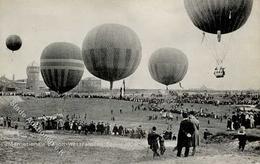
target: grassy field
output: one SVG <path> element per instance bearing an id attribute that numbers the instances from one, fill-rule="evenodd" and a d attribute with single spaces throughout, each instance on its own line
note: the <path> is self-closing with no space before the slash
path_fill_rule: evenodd
<path id="1" fill-rule="evenodd" d="M 23 130 L 22 123 L 18 130 L 10 129 L 4 129 L 0 128 L 0 163 L 18 163 L 16 162 L 27 163 L 168 163 L 172 164 L 191 163 L 189 164 L 202 163 L 204 164 L 209 163 L 220 163 L 239 164 L 260 162 L 259 154 L 251 153 L 255 150 L 251 150 L 252 144 L 260 144 L 258 143 L 250 143 L 243 154 L 237 150 L 238 141 L 233 141 L 229 143 L 212 144 L 207 145 L 202 142 L 195 157 L 190 157 L 186 159 L 180 158 L 176 158 L 176 152 L 172 152 L 173 147 L 176 145 L 176 141 L 168 141 L 165 143 L 167 150 L 165 155 L 157 159 L 153 159 L 151 150 L 147 150 L 147 143 L 146 139 L 131 139 L 127 137 L 121 137 L 109 136 L 73 134 L 71 132 L 55 131 L 46 132 L 46 135 L 54 140 L 58 144 L 65 144 L 62 148 L 64 152 L 63 156 L 59 157 L 53 147 L 38 145 L 36 144 L 45 144 L 40 135 Z M 84 120 L 85 113 L 87 116 L 87 122 L 92 121 L 98 122 L 99 121 L 110 122 L 112 126 L 115 124 L 121 124 L 125 127 L 135 128 L 140 125 L 147 131 L 153 126 L 157 126 L 159 132 L 165 131 L 170 123 L 173 127 L 174 133 L 177 134 L 181 116 L 178 114 L 179 120 L 168 121 L 160 119 L 156 120 L 148 120 L 148 116 L 155 114 L 159 116 L 159 112 L 146 111 L 140 110 L 132 111 L 132 105 L 136 106 L 140 103 L 119 100 L 99 99 L 67 99 L 65 100 L 57 98 L 53 99 L 47 98 L 43 99 L 29 98 L 25 98 L 23 102 L 19 102 L 18 105 L 25 113 L 27 117 L 49 115 L 60 113 L 72 115 L 74 114 Z M 219 120 L 211 119 L 208 125 L 208 118 L 199 118 L 201 129 L 200 128 L 201 137 L 205 128 L 209 129 L 212 133 L 221 132 L 226 130 L 226 119 L 221 123 Z M 198 110 L 202 107 L 203 109 L 207 108 L 209 112 L 213 112 L 218 114 L 231 113 L 233 109 L 229 106 L 219 106 L 191 104 L 184 104 L 183 109 Z M 19 115 L 8 103 L 0 106 L 0 115 L 11 116 L 15 121 Z M 84 143 L 84 146 L 67 146 L 71 143 Z M 37 145 L 31 146 L 23 146 L 22 143 L 32 143 Z M 111 121 L 111 110 L 113 110 L 113 115 L 116 121 Z M 254 130 L 250 132 L 260 135 L 260 130 Z M 18 145 L 10 145 L 10 143 L 18 143 Z M 122 114 L 119 113 L 122 108 Z"/>
<path id="2" fill-rule="evenodd" d="M 43 115 L 52 115 L 58 113 L 62 113 L 65 117 L 67 114 L 71 116 L 74 114 L 83 121 L 86 113 L 87 117 L 87 122 L 94 121 L 100 121 L 109 122 L 113 125 L 114 124 L 121 124 L 125 127 L 129 127 L 133 128 L 141 125 L 147 130 L 153 126 L 157 126 L 159 130 L 166 130 L 169 124 L 171 124 L 176 133 L 178 129 L 179 122 L 181 121 L 181 115 L 174 115 L 174 121 L 168 121 L 160 119 L 160 115 L 159 112 L 147 111 L 140 110 L 132 111 L 132 105 L 136 106 L 141 103 L 118 100 L 92 98 L 90 99 L 84 98 L 65 99 L 57 98 L 53 99 L 49 98 L 40 99 L 28 97 L 29 98 L 24 98 L 23 102 L 18 103 L 18 105 L 25 113 L 29 117 L 39 117 Z M 207 108 L 209 113 L 213 112 L 217 114 L 230 113 L 232 112 L 232 108 L 228 106 L 219 106 L 195 104 L 184 104 L 183 109 L 189 108 L 187 109 L 199 110 L 202 106 L 203 110 Z M 226 119 L 222 123 L 218 120 L 210 119 L 210 125 L 207 118 L 199 118 L 201 128 L 203 129 L 207 128 L 214 131 L 221 131 L 225 130 L 226 126 Z M 7 105 L 0 110 L 0 115 L 4 115 L 11 116 L 15 120 L 17 120 L 17 117 L 21 117 L 12 107 Z M 152 115 L 157 115 L 159 119 L 157 120 L 148 120 L 148 116 Z M 115 117 L 115 121 L 110 121 L 113 116 Z M 122 110 L 122 114 L 120 114 L 120 109 Z M 113 115 L 111 114 L 111 110 L 113 110 Z M 176 120 L 176 116 L 178 116 L 178 121 Z"/>

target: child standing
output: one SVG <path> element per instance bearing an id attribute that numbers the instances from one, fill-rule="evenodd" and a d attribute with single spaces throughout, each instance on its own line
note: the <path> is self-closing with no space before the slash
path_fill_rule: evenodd
<path id="1" fill-rule="evenodd" d="M 160 150 L 160 154 L 163 155 L 166 150 L 166 148 L 164 142 L 165 140 L 161 134 L 161 138 L 159 140 Z"/>
<path id="2" fill-rule="evenodd" d="M 245 146 L 246 144 L 247 138 L 245 130 L 245 127 L 244 126 L 240 126 L 242 127 L 238 130 L 238 134 L 239 146 L 239 150 L 244 151 Z"/>

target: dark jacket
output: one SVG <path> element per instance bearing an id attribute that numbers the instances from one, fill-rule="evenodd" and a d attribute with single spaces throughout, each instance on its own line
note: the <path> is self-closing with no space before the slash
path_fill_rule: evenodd
<path id="1" fill-rule="evenodd" d="M 159 148 L 158 141 L 161 140 L 161 136 L 155 132 L 153 130 L 152 132 L 148 134 L 148 139 L 147 137 L 148 143 L 149 144 L 151 149 L 156 150 Z"/>
<path id="2" fill-rule="evenodd" d="M 192 137 L 188 137 L 187 135 L 188 133 L 192 136 L 194 135 L 195 129 L 195 128 L 192 122 L 188 119 L 185 119 L 181 121 L 179 130 L 177 143 L 177 147 L 191 147 L 192 145 Z"/>

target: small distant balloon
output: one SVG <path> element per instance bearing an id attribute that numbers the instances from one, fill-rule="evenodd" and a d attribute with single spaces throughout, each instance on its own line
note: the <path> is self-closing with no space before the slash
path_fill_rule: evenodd
<path id="1" fill-rule="evenodd" d="M 16 51 L 20 49 L 22 45 L 22 41 L 20 37 L 17 35 L 10 35 L 6 40 L 6 45 L 8 49 L 12 51 Z"/>
<path id="2" fill-rule="evenodd" d="M 153 79 L 158 82 L 167 86 L 173 84 L 180 82 L 183 79 L 187 72 L 188 66 L 188 60 L 186 56 L 183 52 L 179 50 L 174 48 L 170 48 L 166 47 L 167 48 L 161 48 L 155 51 L 150 58 L 148 68 L 149 66 L 149 71 Z"/>

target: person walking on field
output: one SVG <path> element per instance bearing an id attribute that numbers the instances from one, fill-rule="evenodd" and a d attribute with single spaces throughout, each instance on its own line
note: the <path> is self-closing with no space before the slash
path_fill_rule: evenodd
<path id="1" fill-rule="evenodd" d="M 177 156 L 179 157 L 181 156 L 182 148 L 185 147 L 185 152 L 184 156 L 187 157 L 188 157 L 189 153 L 189 150 L 192 145 L 192 136 L 193 136 L 195 132 L 195 128 L 193 124 L 188 118 L 188 117 L 187 113 L 183 113 L 182 116 L 183 116 L 183 120 L 181 121 L 178 135 L 177 144 Z"/>
<path id="2" fill-rule="evenodd" d="M 156 127 L 153 127 L 151 132 L 148 134 L 148 139 L 147 137 L 148 143 L 148 144 L 150 147 L 150 148 L 153 152 L 153 158 L 157 156 L 160 156 L 158 152 L 159 146 L 158 141 L 161 140 L 162 137 L 158 134 L 156 132 Z"/>

